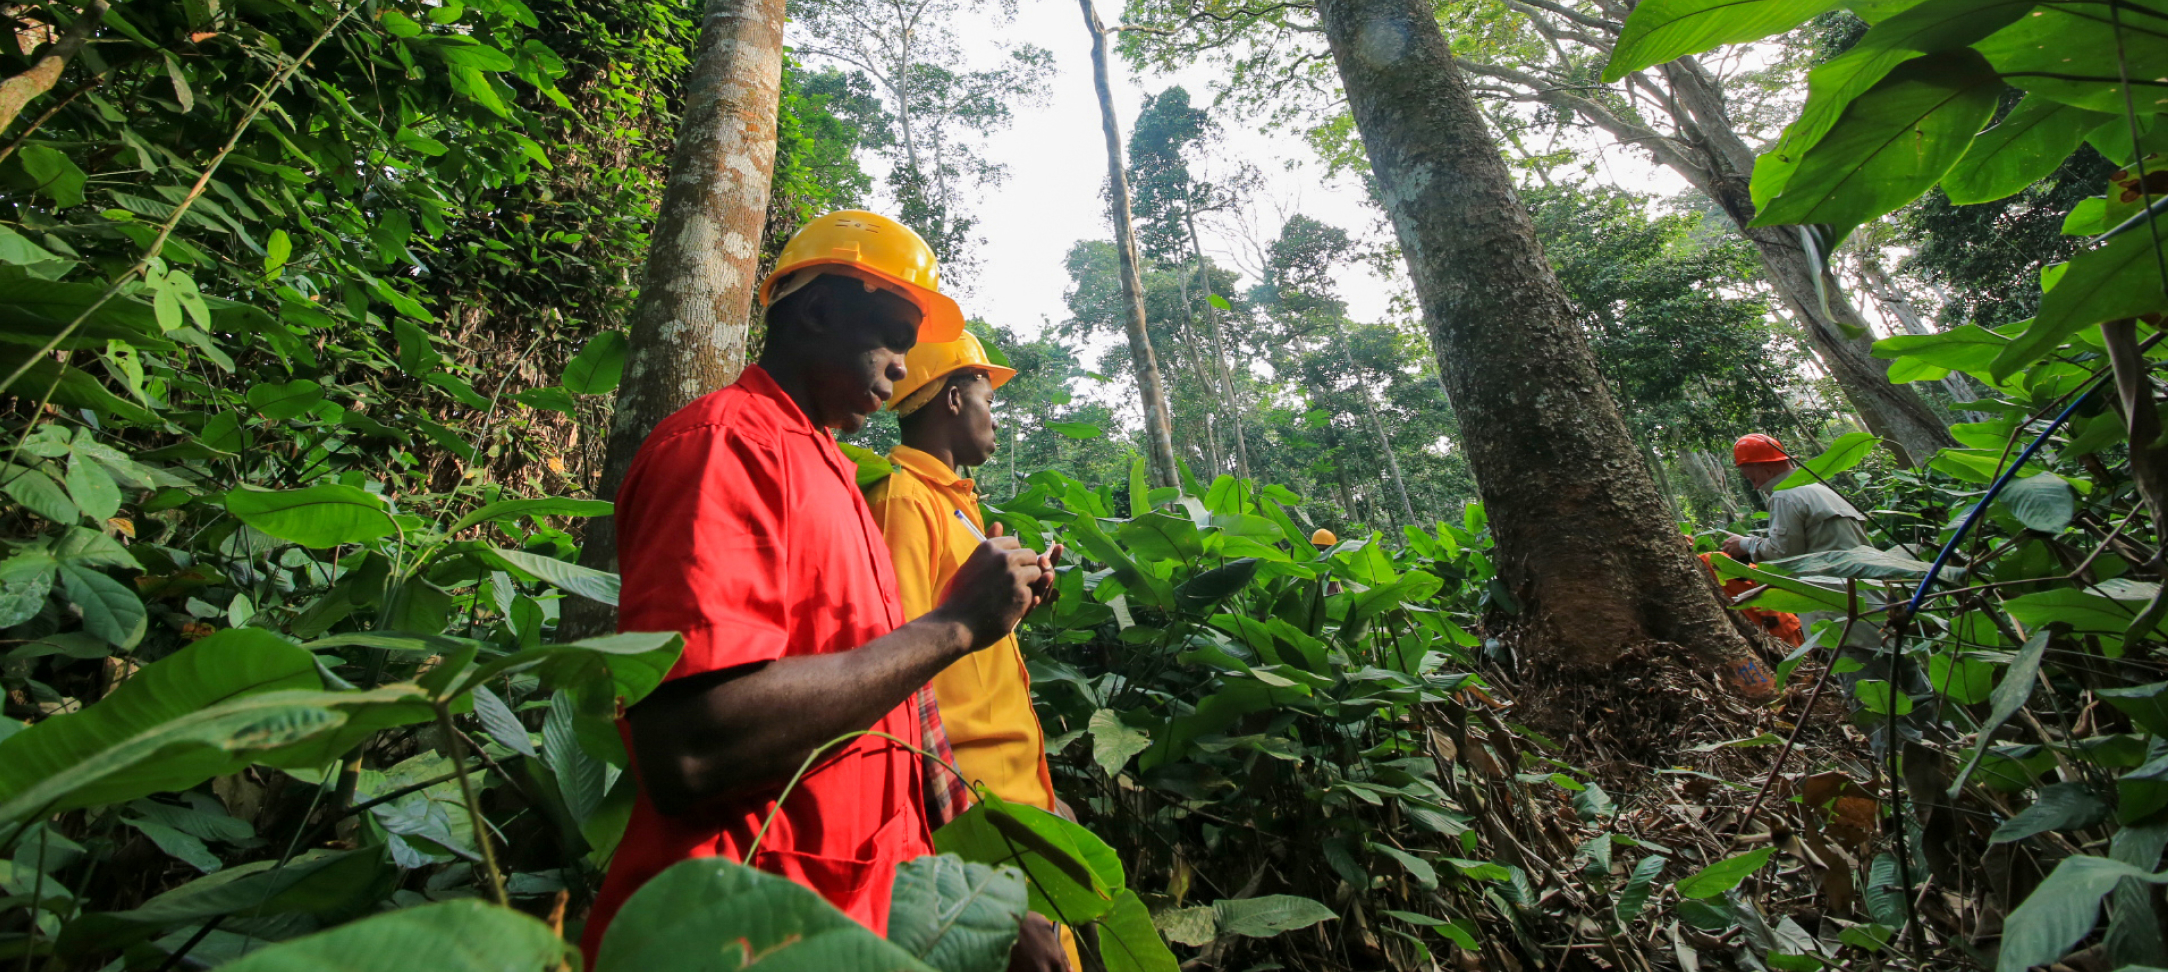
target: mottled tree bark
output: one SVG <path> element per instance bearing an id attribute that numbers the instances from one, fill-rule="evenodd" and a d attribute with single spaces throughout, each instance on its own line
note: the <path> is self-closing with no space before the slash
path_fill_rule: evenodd
<path id="1" fill-rule="evenodd" d="M 1702 667 L 1728 673 L 1751 656 L 1657 492 L 1595 362 L 1570 303 L 1548 265 L 1502 159 L 1426 0 L 1320 0 L 1318 10 L 1384 203 L 1403 251 L 1497 541 L 1499 577 L 1522 602 L 1522 651 L 1542 679 L 1600 676 L 1632 648 L 1656 642 L 1674 644 Z"/>
<path id="2" fill-rule="evenodd" d="M 733 382 L 745 365 L 759 254 L 775 159 L 784 18 L 784 0 L 708 0 L 665 186 L 646 261 L 641 292 L 632 314 L 625 373 L 616 400 L 597 497 L 613 498 L 642 442 L 658 422 L 697 398 Z M 614 531 L 608 518 L 591 519 L 580 563 L 596 569 L 616 570 Z M 575 597 L 576 614 L 567 619 L 580 635 L 608 629 L 609 611 Z"/>
<path id="3" fill-rule="evenodd" d="M 1106 47 L 1106 32 L 1096 14 L 1092 0 L 1079 0 L 1091 38 L 1095 88 L 1101 110 L 1111 188 L 1110 208 L 1115 230 L 1125 309 L 1125 328 L 1131 351 L 1144 416 L 1147 456 L 1155 486 L 1177 486 L 1179 482 L 1172 441 L 1171 422 L 1155 353 L 1148 336 L 1143 287 L 1139 271 L 1130 200 L 1118 123 L 1111 94 Z"/>
<path id="4" fill-rule="evenodd" d="M 94 32 L 109 8 L 108 0 L 92 0 L 76 19 L 29 69 L 0 82 L 0 130 L 5 130 L 31 100 L 49 91 L 56 84 L 69 61 Z"/>

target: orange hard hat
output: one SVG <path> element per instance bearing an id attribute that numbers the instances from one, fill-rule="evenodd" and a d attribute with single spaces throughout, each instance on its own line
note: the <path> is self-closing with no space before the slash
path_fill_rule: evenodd
<path id="1" fill-rule="evenodd" d="M 956 301 L 940 293 L 940 273 L 934 251 L 917 233 L 893 219 L 866 211 L 842 210 L 826 214 L 808 223 L 785 244 L 774 271 L 762 283 L 758 294 L 764 306 L 775 303 L 777 284 L 801 270 L 824 268 L 822 272 L 855 277 L 884 284 L 917 305 L 923 314 L 918 333 L 919 342 L 950 342 L 963 333 L 964 319 Z"/>
<path id="2" fill-rule="evenodd" d="M 1735 442 L 1733 452 L 1735 466 L 1766 462 L 1788 461 L 1792 458 L 1783 449 L 1776 439 L 1763 433 L 1751 433 L 1741 437 Z"/>
<path id="3" fill-rule="evenodd" d="M 1335 534 L 1328 529 L 1319 528 L 1311 535 L 1311 542 L 1315 545 L 1321 547 L 1332 546 L 1338 542 Z"/>
<path id="4" fill-rule="evenodd" d="M 907 376 L 895 385 L 886 407 L 896 408 L 928 385 L 961 370 L 976 370 L 986 374 L 993 388 L 998 389 L 1017 373 L 1014 369 L 993 364 L 978 337 L 966 331 L 954 341 L 921 343 L 909 352 L 906 359 Z"/>

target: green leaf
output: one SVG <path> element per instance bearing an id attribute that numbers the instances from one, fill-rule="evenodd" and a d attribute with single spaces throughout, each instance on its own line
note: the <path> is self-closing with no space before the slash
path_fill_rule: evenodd
<path id="1" fill-rule="evenodd" d="M 1674 889 L 1684 898 L 1705 899 L 1717 897 L 1739 886 L 1746 878 L 1766 865 L 1774 852 L 1774 848 L 1763 848 L 1716 862 L 1679 881 Z"/>
<path id="2" fill-rule="evenodd" d="M 2122 879 L 2129 878 L 2157 884 L 2168 883 L 2168 872 L 2157 874 L 2107 858 L 2080 855 L 2064 858 L 2055 869 L 2006 919 L 1996 972 L 2023 972 L 2027 969 L 2056 962 L 2093 929 L 2098 917 L 2100 900 Z"/>
<path id="3" fill-rule="evenodd" d="M 148 838 L 163 852 L 188 864 L 203 873 L 213 873 L 223 868 L 223 862 L 209 850 L 203 840 L 160 823 L 142 819 L 124 818 L 123 822 Z"/>
<path id="4" fill-rule="evenodd" d="M 528 972 L 557 966 L 572 950 L 547 924 L 514 909 L 498 907 L 473 898 L 421 905 L 387 912 L 257 951 L 220 967 L 227 972 L 412 972 L 420 958 L 432 972 Z"/>
<path id="5" fill-rule="evenodd" d="M 2124 687 L 2105 687 L 2095 690 L 2096 694 L 2130 717 L 2132 721 L 2148 732 L 2162 736 L 2168 736 L 2168 681 L 2144 685 Z"/>
<path id="6" fill-rule="evenodd" d="M 2109 581 L 2095 586 L 2093 591 L 2071 587 L 2057 587 L 2012 599 L 2003 605 L 2011 616 L 2030 628 L 2058 621 L 2068 623 L 2079 633 L 2113 636 L 2117 642 L 2151 597 L 2156 588 L 2149 584 Z M 2094 591 L 2116 595 L 2111 597 Z"/>
<path id="7" fill-rule="evenodd" d="M 1091 715 L 1088 726 L 1092 736 L 1094 761 L 1110 777 L 1118 776 L 1131 758 L 1150 746 L 1149 734 L 1144 730 L 1125 725 L 1118 714 L 1109 709 L 1100 709 Z"/>
<path id="8" fill-rule="evenodd" d="M 612 606 L 617 606 L 621 581 L 618 575 L 594 570 L 539 554 L 501 548 L 480 548 L 476 554 L 523 579 L 546 582 L 562 590 Z"/>
<path id="9" fill-rule="evenodd" d="M 414 322 L 402 316 L 394 319 L 392 326 L 397 343 L 398 362 L 400 369 L 409 375 L 419 378 L 436 369 L 441 365 L 441 356 L 434 346 L 428 333 Z"/>
<path id="10" fill-rule="evenodd" d="M 1932 565 L 1906 557 L 1902 554 L 1869 546 L 1860 546 L 1847 549 L 1818 552 L 1766 563 L 1761 567 L 1777 569 L 1791 575 L 1865 579 L 1918 578 L 1927 574 Z M 1944 579 L 1954 576 L 1955 570 L 1944 568 Z"/>
<path id="11" fill-rule="evenodd" d="M 606 394 L 616 389 L 622 377 L 628 340 L 622 331 L 608 330 L 597 333 L 566 365 L 561 376 L 561 386 L 576 394 L 593 395 Z"/>
<path id="12" fill-rule="evenodd" d="M 1964 705 L 1977 704 L 1987 699 L 1993 682 L 1994 666 L 1976 659 L 1937 654 L 1929 660 L 1929 684 L 1936 693 Z"/>
<path id="13" fill-rule="evenodd" d="M 1392 845 L 1380 842 L 1371 844 L 1370 848 L 1394 860 L 1421 888 L 1434 889 L 1438 887 L 1438 877 L 1435 867 L 1427 860 Z"/>
<path id="14" fill-rule="evenodd" d="M 1990 836 L 1989 844 L 2009 843 L 2046 832 L 2081 829 L 2094 826 L 2107 820 L 2111 810 L 2087 784 L 2074 782 L 2052 784 L 2041 788 L 2035 802 L 2017 815 L 1999 825 Z"/>
<path id="15" fill-rule="evenodd" d="M 2075 498 L 2068 482 L 2051 472 L 2043 472 L 2009 482 L 1998 499 L 2009 512 L 2029 529 L 2057 535 L 2068 526 L 2075 514 Z"/>
<path id="16" fill-rule="evenodd" d="M 931 968 L 835 909 L 811 889 L 720 857 L 679 862 L 641 887 L 614 917 L 602 942 L 595 972 L 702 972 L 758 966 L 764 970 L 815 972 L 822 970 L 905 970 L 931 972 Z"/>
<path id="17" fill-rule="evenodd" d="M 1249 898 L 1219 900 L 1212 905 L 1218 916 L 1219 934 L 1258 938 L 1267 938 L 1337 918 L 1337 913 L 1323 904 L 1310 898 L 1280 894 Z"/>
<path id="18" fill-rule="evenodd" d="M 45 144 L 29 143 L 19 149 L 17 156 L 24 170 L 36 185 L 36 191 L 50 198 L 58 208 L 63 209 L 79 205 L 84 201 L 84 190 L 88 175 L 60 150 Z"/>
<path id="19" fill-rule="evenodd" d="M 1099 427 L 1090 423 L 1076 422 L 1047 422 L 1044 427 L 1063 436 L 1073 439 L 1087 440 L 1101 437 L 1105 432 Z"/>
<path id="20" fill-rule="evenodd" d="M 249 388 L 246 394 L 247 403 L 268 421 L 290 419 L 307 413 L 323 400 L 321 384 L 311 380 L 302 379 L 281 383 L 259 383 Z"/>
<path id="21" fill-rule="evenodd" d="M 1161 510 L 1151 510 L 1147 504 L 1145 511 L 1122 524 L 1115 532 L 1115 537 L 1135 555 L 1151 560 L 1193 562 L 1205 553 L 1202 535 L 1192 520 L 1185 516 L 1177 516 Z M 1133 474 L 1133 481 L 1141 478 Z"/>
<path id="22" fill-rule="evenodd" d="M 1993 735 L 2030 697 L 2051 632 L 2045 629 L 2038 629 L 2019 650 L 2005 671 L 2003 679 L 1990 696 L 1990 716 L 1981 725 L 1973 750 L 1948 792 L 1955 795 L 1960 790 L 1987 750 Z"/>
<path id="23" fill-rule="evenodd" d="M 1901 692 L 1893 692 L 1889 682 L 1881 680 L 1863 679 L 1854 684 L 1854 695 L 1859 700 L 1864 711 L 1878 715 L 1890 715 L 1894 704 L 1896 715 L 1903 716 L 1912 712 L 1914 707 L 1909 696 Z"/>
<path id="24" fill-rule="evenodd" d="M 556 515 L 580 517 L 612 516 L 614 507 L 610 502 L 559 497 L 544 497 L 532 499 L 503 500 L 488 504 L 463 516 L 446 529 L 448 534 L 455 534 L 481 523 L 524 516 L 547 516 Z"/>
<path id="25" fill-rule="evenodd" d="M 1756 226 L 1827 224 L 1836 228 L 1840 238 L 1856 226 L 1896 210 L 1931 188 L 1966 151 L 1974 135 L 1990 119 L 2003 84 L 1986 62 L 1969 48 L 1919 57 L 1900 66 L 1851 103 L 1825 136 L 1803 155 L 1787 183 L 1750 224 Z"/>
<path id="26" fill-rule="evenodd" d="M 325 548 L 383 538 L 399 531 L 384 500 L 377 495 L 352 487 L 329 482 L 296 490 L 266 490 L 247 485 L 225 494 L 226 509 L 246 524 L 272 536 L 312 548 Z"/>
<path id="27" fill-rule="evenodd" d="M 2121 18 L 2123 27 L 2120 39 L 2104 3 L 2042 4 L 2032 13 L 1976 45 L 1977 51 L 2015 86 L 2042 97 L 2121 118 L 2128 104 L 2140 113 L 2159 113 L 2158 90 L 2153 84 L 2128 90 L 2118 82 L 2120 60 L 2125 61 L 2133 81 L 2157 79 L 2168 73 L 2168 39 L 2158 30 L 2159 7 L 2151 2 Z"/>
<path id="28" fill-rule="evenodd" d="M 1013 869 L 966 862 L 952 855 L 929 855 L 897 866 L 888 923 L 888 940 L 911 955 L 945 972 L 1003 972 L 1008 966 L 1010 952 L 1018 937 L 1020 920 L 1027 907 L 1027 891 L 1021 874 Z"/>
<path id="29" fill-rule="evenodd" d="M 264 265 L 265 275 L 273 274 L 280 270 L 290 258 L 292 251 L 291 238 L 284 229 L 273 229 L 267 238 Z"/>
<path id="30" fill-rule="evenodd" d="M 515 63 L 511 57 L 502 51 L 466 37 L 459 36 L 431 35 L 429 47 L 449 64 L 481 71 L 502 72 L 515 70 Z"/>
<path id="31" fill-rule="evenodd" d="M 2034 95 L 2027 96 L 1999 123 L 1979 135 L 1963 157 L 1944 178 L 1942 186 L 1952 203 L 1962 205 L 1982 203 L 2010 196 L 2047 177 L 2078 147 L 2086 133 L 2108 119 L 2099 114 Z"/>
<path id="32" fill-rule="evenodd" d="M 33 549 L 20 552 L 0 563 L 0 628 L 12 627 L 36 615 L 43 606 L 52 586 L 57 566 L 50 554 Z"/>
<path id="33" fill-rule="evenodd" d="M 120 649 L 134 648 L 146 631 L 147 614 L 136 592 L 105 574 L 76 562 L 63 560 L 59 562 L 59 573 L 66 596 L 81 612 L 85 630 Z"/>
<path id="34" fill-rule="evenodd" d="M 2052 352 L 2073 334 L 2104 322 L 2168 310 L 2152 234 L 2141 227 L 2113 238 L 2101 247 L 2078 254 L 2068 262 L 2066 271 L 2043 296 L 2032 326 L 2016 337 L 1993 362 L 1992 375 L 1997 382 L 2006 380 L 2020 369 Z"/>
<path id="35" fill-rule="evenodd" d="M 65 476 L 68 491 L 78 510 L 100 525 L 115 515 L 121 502 L 120 490 L 110 474 L 87 455 L 79 454 L 71 457 Z"/>
<path id="36" fill-rule="evenodd" d="M 1853 432 L 1843 435 L 1829 443 L 1822 453 L 1804 463 L 1777 486 L 1776 490 L 1784 490 L 1831 477 L 1851 469 L 1864 462 L 1881 440 L 1867 432 Z"/>
<path id="37" fill-rule="evenodd" d="M 1627 883 L 1622 889 L 1615 905 L 1616 916 L 1622 925 L 1632 922 L 1645 907 L 1650 896 L 1655 878 L 1660 874 L 1668 859 L 1658 855 L 1651 855 L 1641 860 L 1634 868 Z"/>
<path id="38" fill-rule="evenodd" d="M 1174 590 L 1177 607 L 1192 615 L 1201 614 L 1248 586 L 1255 577 L 1262 563 L 1258 558 L 1246 557 L 1229 561 L 1225 565 L 1197 573 Z"/>
<path id="39" fill-rule="evenodd" d="M 5 480 L 0 487 L 7 495 L 32 513 L 58 524 L 71 525 L 81 520 L 81 512 L 58 482 L 42 471 L 0 462 L 0 476 Z"/>
<path id="40" fill-rule="evenodd" d="M 394 694 L 310 692 L 320 686 L 313 654 L 262 629 L 222 630 L 142 669 L 96 705 L 48 719 L 0 742 L 0 823 L 80 807 L 123 802 L 158 792 L 183 790 L 249 763 L 257 753 L 300 742 L 349 720 L 346 714 L 328 706 L 368 704 Z"/>
<path id="41" fill-rule="evenodd" d="M 978 863 L 1017 866 L 1026 874 L 1032 910 L 1053 920 L 1078 923 L 1096 918 L 1110 909 L 1125 880 L 1119 860 L 1103 841 L 1078 825 L 1036 808 L 1006 803 L 990 793 L 981 792 L 979 803 L 934 833 L 935 848 Z"/>
<path id="42" fill-rule="evenodd" d="M 588 700 L 598 708 L 609 709 L 618 698 L 628 706 L 636 704 L 659 686 L 683 649 L 682 636 L 675 632 L 629 632 L 587 639 L 570 644 L 544 646 L 498 657 L 466 674 L 456 695 L 503 675 L 535 670 L 546 687 L 597 691 L 601 694 Z"/>
<path id="43" fill-rule="evenodd" d="M 577 402 L 566 388 L 559 386 L 546 386 L 527 389 L 516 393 L 512 396 L 515 400 L 532 407 L 559 412 L 571 416 L 577 408 Z"/>
<path id="44" fill-rule="evenodd" d="M 1906 8 L 1877 23 L 1849 49 L 1811 70 L 1808 76 L 1808 96 L 1798 118 L 1786 127 L 1775 147 L 1756 160 L 1750 187 L 1752 201 L 1759 209 L 1784 190 L 1797 169 L 1799 161 L 1825 137 L 1855 100 L 1886 78 L 1893 70 L 1918 55 L 1955 50 L 1983 38 L 2022 15 L 2034 5 L 2030 0 L 1899 0 Z"/>
<path id="45" fill-rule="evenodd" d="M 507 704 L 485 685 L 478 684 L 473 688 L 475 713 L 490 736 L 499 743 L 523 756 L 534 757 L 538 755 L 528 732 Z"/>
<path id="46" fill-rule="evenodd" d="M 1211 906 L 1197 906 L 1188 908 L 1166 909 L 1153 915 L 1154 926 L 1167 941 L 1197 947 L 1209 944 L 1218 937 L 1218 912 Z"/>
<path id="47" fill-rule="evenodd" d="M 1135 891 L 1123 891 L 1115 900 L 1111 909 L 1098 923 L 1100 955 L 1109 972 L 1179 972 L 1180 964 L 1160 937 L 1147 908 Z"/>
<path id="48" fill-rule="evenodd" d="M 1601 78 L 1607 83 L 1614 82 L 1633 72 L 1723 45 L 1755 40 L 1784 32 L 1810 19 L 1844 4 L 1839 0 L 1643 0 L 1629 15 Z"/>

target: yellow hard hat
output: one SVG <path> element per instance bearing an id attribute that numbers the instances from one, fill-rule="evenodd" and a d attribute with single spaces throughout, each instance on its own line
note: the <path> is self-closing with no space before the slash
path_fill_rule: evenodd
<path id="1" fill-rule="evenodd" d="M 906 356 L 907 376 L 896 384 L 887 405 L 892 409 L 899 407 L 928 385 L 941 380 L 958 371 L 968 369 L 986 372 L 993 388 L 998 389 L 1017 373 L 1014 369 L 993 364 L 977 336 L 966 331 L 955 340 L 917 345 Z"/>
<path id="2" fill-rule="evenodd" d="M 1326 547 L 1337 543 L 1337 536 L 1328 529 L 1320 528 L 1311 535 L 1311 541 L 1315 546 Z"/>
<path id="3" fill-rule="evenodd" d="M 888 217 L 866 211 L 840 210 L 815 218 L 795 234 L 784 246 L 775 269 L 763 282 L 758 293 L 764 306 L 771 304 L 777 283 L 794 272 L 820 266 L 844 267 L 848 275 L 868 277 L 893 284 L 920 309 L 923 315 L 917 335 L 920 342 L 950 342 L 963 333 L 964 317 L 955 301 L 939 293 L 940 276 L 937 260 L 929 245 L 916 232 Z"/>

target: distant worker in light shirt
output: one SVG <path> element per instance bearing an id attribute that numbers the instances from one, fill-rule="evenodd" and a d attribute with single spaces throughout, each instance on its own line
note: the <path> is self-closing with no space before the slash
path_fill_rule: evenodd
<path id="1" fill-rule="evenodd" d="M 905 618 L 933 610 L 963 564 L 987 534 L 974 482 L 957 470 L 983 465 L 999 444 L 992 409 L 996 391 L 1017 372 L 993 363 L 978 338 L 967 332 L 954 341 L 917 345 L 906 357 L 907 376 L 896 384 L 888 406 L 898 414 L 903 441 L 888 457 L 894 472 L 868 488 L 869 506 L 891 552 Z M 951 787 L 930 786 L 929 813 L 935 820 L 967 810 L 970 797 L 962 782 L 981 783 L 998 799 L 1071 816 L 1056 797 L 1030 690 L 1030 677 L 1014 633 L 991 646 L 958 659 L 931 680 L 950 746 L 963 778 Z M 1077 968 L 1073 940 L 1064 933 L 1065 950 Z M 1057 560 L 1062 548 L 1057 544 L 1047 554 Z"/>

